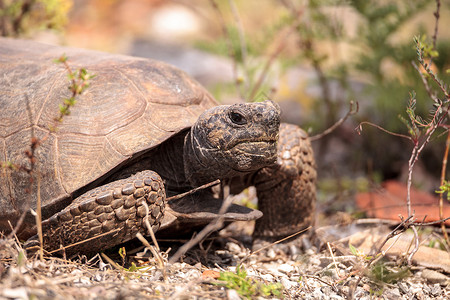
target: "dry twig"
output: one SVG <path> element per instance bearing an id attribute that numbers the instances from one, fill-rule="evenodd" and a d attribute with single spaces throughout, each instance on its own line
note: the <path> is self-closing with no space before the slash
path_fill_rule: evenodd
<path id="1" fill-rule="evenodd" d="M 234 197 L 229 196 L 229 193 L 225 193 L 228 195 L 226 195 L 218 214 L 219 216 L 211 222 L 204 228 L 194 237 L 178 249 L 176 253 L 170 258 L 169 263 L 172 264 L 176 262 L 183 255 L 190 249 L 197 244 L 207 236 L 211 233 L 219 229 L 223 226 L 223 222 L 224 218 L 223 216 L 228 209 L 234 199 Z"/>
<path id="2" fill-rule="evenodd" d="M 330 127 L 321 133 L 310 137 L 309 140 L 314 141 L 324 137 L 325 136 L 331 133 L 337 128 L 343 124 L 350 116 L 356 114 L 359 110 L 359 105 L 357 101 L 356 103 L 350 100 L 350 106 L 348 111 L 345 116 L 340 119 L 334 124 Z"/>

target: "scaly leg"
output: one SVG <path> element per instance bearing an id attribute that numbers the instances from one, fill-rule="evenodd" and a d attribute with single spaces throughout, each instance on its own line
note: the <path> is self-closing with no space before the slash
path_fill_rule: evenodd
<path id="1" fill-rule="evenodd" d="M 257 189 L 258 203 L 259 210 L 263 211 L 263 217 L 256 221 L 255 230 L 253 235 L 255 239 L 272 240 L 282 238 L 306 228 L 314 223 L 314 215 L 316 196 L 316 168 L 313 154 L 310 142 L 306 133 L 297 126 L 288 124 L 281 124 L 280 129 L 280 134 L 278 146 L 278 158 L 277 165 L 273 167 L 268 167 L 258 171 L 253 178 L 253 183 Z"/>
<path id="2" fill-rule="evenodd" d="M 74 200 L 68 207 L 42 222 L 44 246 L 45 250 L 50 251 L 66 247 L 65 252 L 69 254 L 78 252 L 89 253 L 97 252 L 129 240 L 135 237 L 137 232 L 148 233 L 144 220 L 148 216 L 148 221 L 154 232 L 159 228 L 164 211 L 165 203 L 165 193 L 162 179 L 154 171 L 143 171 L 125 179 L 114 181 L 89 191 Z M 39 243 L 36 235 L 27 241 L 25 247 L 30 248 L 35 247 Z M 74 246 L 69 246 L 76 243 L 80 243 Z M 85 241 L 91 238 L 93 240 Z"/>

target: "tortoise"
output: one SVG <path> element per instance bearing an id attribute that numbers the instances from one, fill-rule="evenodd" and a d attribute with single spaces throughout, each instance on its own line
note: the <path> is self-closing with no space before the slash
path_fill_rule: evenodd
<path id="1" fill-rule="evenodd" d="M 35 219 L 29 212 L 29 206 L 34 209 L 39 195 L 41 201 L 44 248 L 50 251 L 63 248 L 68 252 L 96 252 L 132 239 L 139 232 L 147 233 L 150 225 L 154 232 L 178 233 L 203 226 L 218 216 L 222 200 L 212 188 L 203 189 L 180 199 L 167 200 L 168 196 L 180 194 L 218 179 L 235 195 L 249 186 L 256 186 L 259 211 L 233 204 L 223 216 L 226 221 L 257 219 L 253 235 L 255 239 L 272 239 L 288 235 L 312 224 L 315 201 L 316 170 L 312 149 L 306 133 L 296 125 L 280 123 L 280 107 L 272 101 L 219 105 L 201 85 L 181 70 L 159 61 L 73 48 L 54 46 L 23 40 L 0 38 L 0 161 L 4 162 L 0 177 L 0 231 L 9 232 L 22 215 L 26 216 L 17 232 L 22 239 L 36 239 Z M 54 130 L 50 130 L 60 104 L 69 95 L 67 73 L 63 65 L 51 62 L 65 53 L 72 68 L 83 67 L 96 76 L 89 87 L 78 99 L 70 114 Z M 31 137 L 39 141 L 33 158 L 35 169 L 29 174 L 20 169 L 5 167 L 7 161 L 19 166 L 30 167 L 30 159 L 23 152 L 30 147 Z"/>

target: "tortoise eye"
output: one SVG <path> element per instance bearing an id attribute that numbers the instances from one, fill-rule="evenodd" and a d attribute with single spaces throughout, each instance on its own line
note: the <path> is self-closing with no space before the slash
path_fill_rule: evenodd
<path id="1" fill-rule="evenodd" d="M 235 124 L 239 125 L 243 125 L 247 123 L 247 121 L 245 117 L 240 113 L 235 111 L 231 111 L 229 115 L 230 120 Z"/>

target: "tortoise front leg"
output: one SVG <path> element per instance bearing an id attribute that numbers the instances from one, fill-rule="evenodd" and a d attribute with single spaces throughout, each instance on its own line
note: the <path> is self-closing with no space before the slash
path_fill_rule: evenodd
<path id="1" fill-rule="evenodd" d="M 273 167 L 268 167 L 258 171 L 255 175 L 253 183 L 257 189 L 258 203 L 259 210 L 263 211 L 263 217 L 256 221 L 255 230 L 253 235 L 255 239 L 267 239 L 272 240 L 282 238 L 299 231 L 313 224 L 314 220 L 314 213 L 316 197 L 316 168 L 313 154 L 310 142 L 306 133 L 297 126 L 288 124 L 281 124 L 280 129 L 280 135 L 278 145 L 278 158 L 277 165 Z"/>
<path id="2" fill-rule="evenodd" d="M 138 232 L 148 233 L 144 220 L 147 219 L 154 232 L 158 230 L 163 216 L 165 204 L 165 194 L 163 182 L 159 175 L 152 171 L 143 171 L 127 178 L 115 181 L 93 189 L 75 199 L 68 207 L 42 222 L 43 231 L 44 249 L 51 251 L 65 247 L 64 251 L 69 254 L 78 252 L 87 253 L 93 253 L 103 250 L 134 238 Z M 29 248 L 34 246 L 38 243 L 36 235 L 27 241 L 25 247 Z"/>

